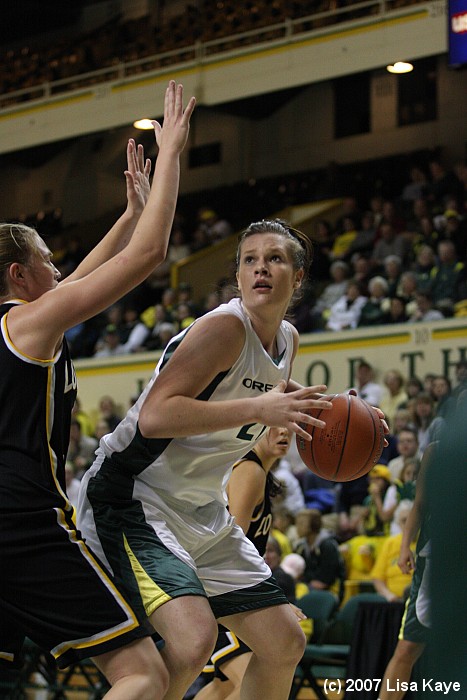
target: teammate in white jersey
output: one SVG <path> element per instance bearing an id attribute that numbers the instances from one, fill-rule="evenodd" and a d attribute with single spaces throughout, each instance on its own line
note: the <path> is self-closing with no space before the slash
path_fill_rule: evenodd
<path id="1" fill-rule="evenodd" d="M 170 342 L 142 396 L 113 433 L 102 439 L 97 459 L 83 480 L 78 511 L 79 525 L 86 538 L 109 566 L 136 608 L 144 611 L 165 643 L 161 653 L 171 677 L 165 700 L 180 700 L 212 654 L 217 634 L 216 618 L 245 642 L 253 652 L 242 686 L 242 700 L 257 700 L 260 694 L 270 700 L 287 700 L 295 667 L 303 652 L 305 638 L 293 612 L 271 575 L 270 569 L 227 511 L 224 488 L 234 462 L 250 451 L 267 426 L 285 427 L 309 440 L 303 424 L 326 425 L 306 413 L 312 409 L 333 407 L 322 395 L 326 386 L 303 388 L 289 379 L 298 344 L 298 333 L 284 318 L 292 298 L 299 289 L 312 257 L 308 239 L 276 221 L 263 221 L 249 226 L 239 241 L 237 278 L 239 297 L 200 318 Z"/>

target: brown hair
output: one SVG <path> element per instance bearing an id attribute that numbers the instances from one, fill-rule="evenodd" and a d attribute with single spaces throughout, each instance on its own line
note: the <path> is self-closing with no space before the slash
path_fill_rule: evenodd
<path id="1" fill-rule="evenodd" d="M 12 223 L 2 223 L 0 226 L 0 298 L 7 296 L 9 292 L 7 272 L 10 266 L 15 262 L 26 266 L 30 263 L 31 259 L 38 251 L 38 235 L 35 230 L 22 224 Z"/>

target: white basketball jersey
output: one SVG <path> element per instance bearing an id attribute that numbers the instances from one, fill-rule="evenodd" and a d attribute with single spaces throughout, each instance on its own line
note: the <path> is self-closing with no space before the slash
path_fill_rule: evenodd
<path id="1" fill-rule="evenodd" d="M 96 461 L 90 471 L 95 474 L 104 462 L 111 461 L 113 468 L 133 475 L 139 496 L 147 490 L 167 493 L 170 498 L 185 501 L 191 506 L 202 506 L 213 501 L 225 504 L 225 486 L 233 464 L 250 450 L 265 430 L 264 426 L 257 424 L 246 425 L 242 427 L 183 438 L 146 439 L 141 436 L 137 425 L 140 409 L 155 379 L 190 330 L 190 326 L 172 339 L 166 348 L 149 383 L 139 399 L 113 433 L 102 438 Z M 283 320 L 277 335 L 278 358 L 273 360 L 264 349 L 250 322 L 240 299 L 234 299 L 209 312 L 208 316 L 223 314 L 233 314 L 242 320 L 246 333 L 245 343 L 240 355 L 230 370 L 218 375 L 197 399 L 211 401 L 252 398 L 272 389 L 280 380 L 289 378 L 293 353 L 293 333 L 291 324 Z"/>

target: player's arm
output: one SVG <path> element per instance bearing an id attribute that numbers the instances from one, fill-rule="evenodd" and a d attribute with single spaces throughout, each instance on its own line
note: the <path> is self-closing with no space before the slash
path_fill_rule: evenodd
<path id="1" fill-rule="evenodd" d="M 260 465 L 253 460 L 245 459 L 235 465 L 227 485 L 228 506 L 230 514 L 235 517 L 236 522 L 243 530 L 246 535 L 250 525 L 255 507 L 261 503 L 264 499 L 266 480 L 266 474 Z"/>
<path id="2" fill-rule="evenodd" d="M 313 418 L 304 412 L 316 408 L 330 408 L 329 402 L 312 398 L 317 392 L 324 390 L 322 386 L 309 388 L 290 393 L 284 393 L 285 381 L 273 390 L 251 398 L 209 402 L 197 398 L 221 373 L 226 372 L 235 364 L 245 344 L 245 330 L 241 320 L 229 314 L 221 314 L 215 317 L 202 317 L 196 321 L 154 382 L 142 407 L 139 418 L 139 427 L 143 436 L 149 438 L 181 437 L 234 428 L 249 424 L 286 427 L 307 439 L 311 439 L 300 424 L 307 423 L 324 427 L 324 422 Z"/>
<path id="3" fill-rule="evenodd" d="M 409 513 L 403 530 L 400 554 L 398 562 L 399 567 L 403 573 L 410 573 L 415 567 L 415 557 L 409 546 L 415 539 L 419 531 L 424 513 L 425 504 L 426 474 L 430 461 L 433 457 L 436 447 L 435 443 L 430 443 L 424 451 L 417 477 L 414 503 L 412 508 Z"/>
<path id="4" fill-rule="evenodd" d="M 194 107 L 194 97 L 189 102 L 187 108 L 183 109 L 182 85 L 176 86 L 172 80 L 166 92 L 164 115 L 164 124 L 159 134 L 159 150 L 152 187 L 149 198 L 128 244 L 122 251 L 82 278 L 59 285 L 25 306 L 13 308 L 9 315 L 9 327 L 13 341 L 22 351 L 35 357 L 47 359 L 53 355 L 64 331 L 104 310 L 144 280 L 165 255 L 172 224 L 178 192 L 180 169 L 180 155 L 188 135 L 190 117 Z"/>

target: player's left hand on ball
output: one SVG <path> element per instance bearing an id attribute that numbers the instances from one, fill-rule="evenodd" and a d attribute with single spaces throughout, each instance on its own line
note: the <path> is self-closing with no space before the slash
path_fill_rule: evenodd
<path id="1" fill-rule="evenodd" d="M 390 433 L 389 427 L 388 426 L 385 420 L 385 415 L 384 413 L 380 408 L 376 406 L 372 406 L 377 413 L 380 419 L 383 426 L 383 430 L 385 435 Z M 357 393 L 355 389 L 350 389 L 348 393 L 353 396 L 357 396 Z M 385 438 L 384 442 L 384 446 L 388 446 L 388 442 Z"/>
<path id="2" fill-rule="evenodd" d="M 373 407 L 377 413 L 381 421 L 383 428 L 384 434 L 386 435 L 390 433 L 390 431 L 385 419 L 385 415 L 383 411 L 378 407 Z M 384 445 L 386 448 L 389 444 L 388 442 L 385 438 L 384 441 Z"/>

